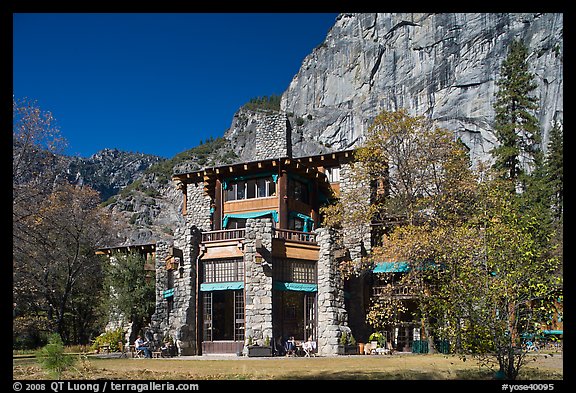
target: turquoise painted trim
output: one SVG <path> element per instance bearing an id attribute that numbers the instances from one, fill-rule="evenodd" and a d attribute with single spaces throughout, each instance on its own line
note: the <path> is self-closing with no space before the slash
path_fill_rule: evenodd
<path id="1" fill-rule="evenodd" d="M 221 282 L 223 283 L 217 282 L 219 283 L 201 283 L 200 287 L 200 291 L 204 291 L 227 290 L 240 290 L 244 288 L 244 282 Z"/>
<path id="2" fill-rule="evenodd" d="M 278 281 L 273 281 L 273 289 L 283 291 L 289 291 L 312 292 L 317 292 L 318 290 L 317 284 L 301 283 L 286 282 Z"/>
<path id="3" fill-rule="evenodd" d="M 373 270 L 374 273 L 380 273 L 401 272 L 406 272 L 410 271 L 408 262 L 378 262 Z"/>
<path id="4" fill-rule="evenodd" d="M 274 222 L 278 222 L 278 212 L 275 210 L 266 210 L 268 211 L 252 212 L 248 213 L 228 214 L 224 215 L 222 223 L 222 228 L 226 228 L 229 219 L 234 218 L 246 218 L 244 219 L 252 218 L 256 218 L 271 214 Z"/>
<path id="5" fill-rule="evenodd" d="M 173 297 L 172 296 L 174 295 L 175 289 L 176 288 L 172 288 L 163 291 L 163 298 Z"/>
<path id="6" fill-rule="evenodd" d="M 312 218 L 311 217 L 304 214 L 292 211 L 289 214 L 290 217 L 296 217 L 301 219 L 305 221 L 304 222 L 303 232 L 309 232 L 313 230 L 314 230 L 314 222 Z"/>
<path id="7" fill-rule="evenodd" d="M 555 335 L 563 335 L 563 330 L 544 330 L 543 332 L 544 334 Z"/>

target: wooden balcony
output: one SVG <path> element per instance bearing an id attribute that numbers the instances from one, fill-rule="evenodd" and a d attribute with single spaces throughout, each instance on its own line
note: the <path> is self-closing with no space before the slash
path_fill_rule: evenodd
<path id="1" fill-rule="evenodd" d="M 308 232 L 297 231 L 293 230 L 281 229 L 273 229 L 273 238 L 299 242 L 316 244 L 316 234 Z"/>
<path id="2" fill-rule="evenodd" d="M 218 242 L 232 240 L 241 240 L 245 238 L 245 231 L 244 227 L 239 229 L 230 229 L 213 231 L 203 232 L 202 235 L 202 243 Z"/>

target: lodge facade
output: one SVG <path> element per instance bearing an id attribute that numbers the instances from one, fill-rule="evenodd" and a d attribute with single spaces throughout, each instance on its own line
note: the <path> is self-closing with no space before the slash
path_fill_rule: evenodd
<path id="1" fill-rule="evenodd" d="M 341 261 L 358 259 L 370 250 L 372 243 L 370 225 L 361 223 L 354 227 L 337 231 L 321 227 L 320 207 L 350 188 L 365 187 L 366 203 L 370 203 L 371 192 L 370 185 L 360 183 L 352 176 L 353 150 L 348 150 L 303 157 L 291 157 L 291 126 L 285 114 L 261 114 L 256 120 L 256 155 L 252 161 L 176 173 L 173 179 L 182 196 L 181 214 L 185 217 L 185 225 L 175 231 L 173 242 L 157 242 L 152 245 L 155 259 L 156 307 L 150 328 L 155 340 L 159 342 L 169 337 L 175 342 L 181 355 L 241 353 L 248 341 L 263 343 L 269 340 L 273 343 L 292 336 L 299 342 L 313 337 L 320 355 L 337 355 L 341 334 L 345 332 L 366 339 L 372 331 L 365 323 L 365 314 L 371 296 L 377 295 L 378 283 L 374 274 L 344 281 L 338 268 Z M 410 323 L 392 332 L 395 348 L 408 351 L 417 329 Z"/>

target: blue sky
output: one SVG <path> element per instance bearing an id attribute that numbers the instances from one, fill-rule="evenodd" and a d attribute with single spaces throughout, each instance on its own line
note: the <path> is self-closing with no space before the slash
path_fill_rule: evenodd
<path id="1" fill-rule="evenodd" d="M 283 94 L 305 57 L 323 41 L 338 15 L 334 13 L 80 13 L 14 13 L 13 18 L 13 88 L 15 97 L 36 100 L 40 109 L 52 112 L 68 145 L 66 154 L 87 157 L 104 148 L 110 148 L 157 155 L 167 158 L 198 145 L 201 140 L 222 136 L 231 123 L 233 115 L 244 103 L 255 97 Z"/>

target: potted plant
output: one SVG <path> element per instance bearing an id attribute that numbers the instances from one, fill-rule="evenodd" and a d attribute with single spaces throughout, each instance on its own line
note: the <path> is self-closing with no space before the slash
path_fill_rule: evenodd
<path id="1" fill-rule="evenodd" d="M 346 331 L 342 331 L 340 338 L 340 342 L 338 348 L 338 354 L 343 355 L 347 355 L 358 354 L 358 347 L 356 341 L 354 337 L 351 333 L 349 335 Z"/>
<path id="2" fill-rule="evenodd" d="M 248 357 L 272 357 L 272 348 L 270 344 L 270 339 L 267 335 L 262 345 L 257 342 L 254 344 L 252 344 L 252 337 L 248 337 Z"/>

